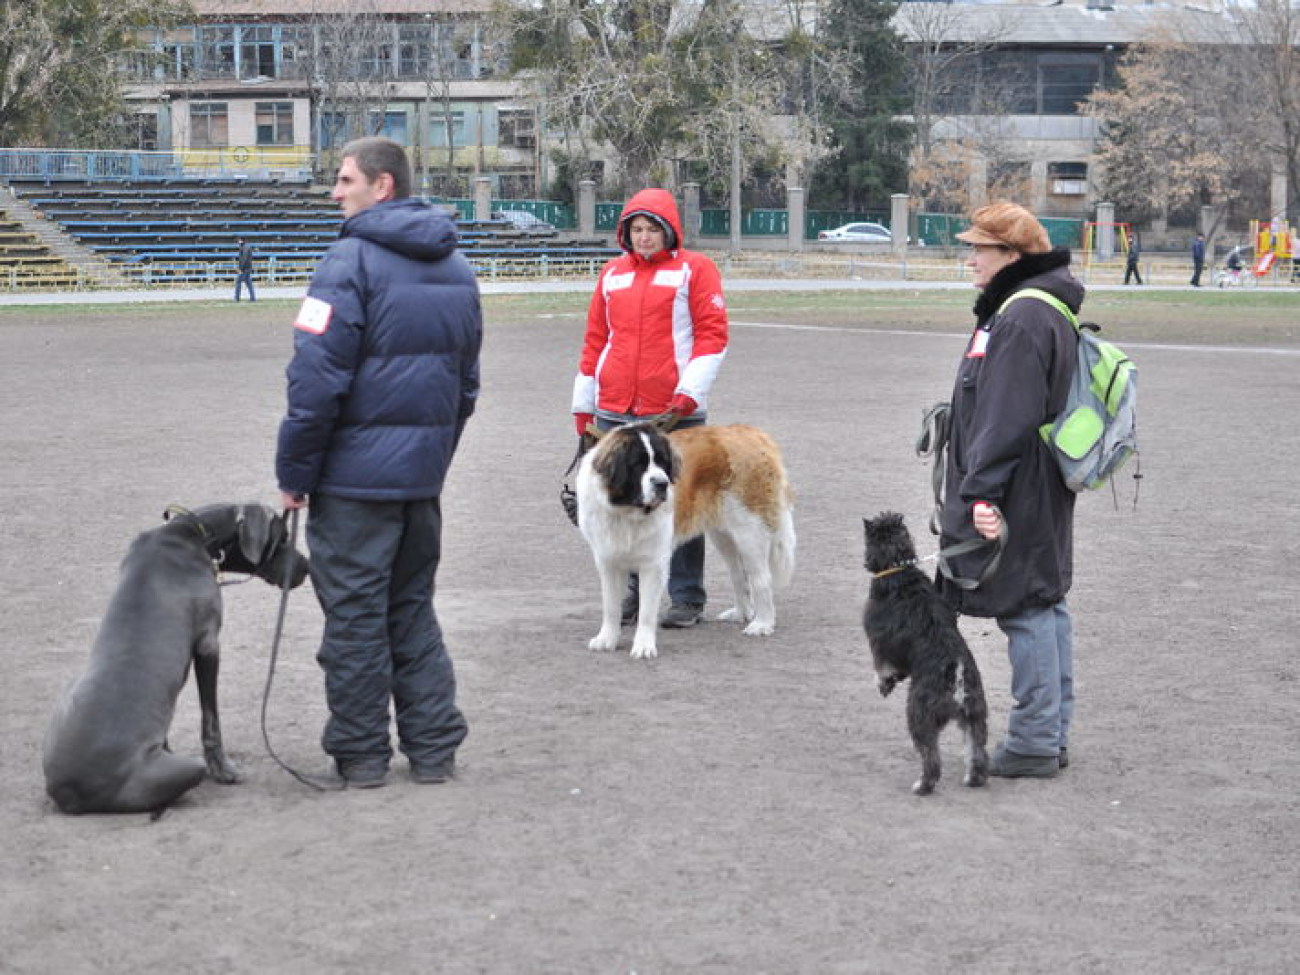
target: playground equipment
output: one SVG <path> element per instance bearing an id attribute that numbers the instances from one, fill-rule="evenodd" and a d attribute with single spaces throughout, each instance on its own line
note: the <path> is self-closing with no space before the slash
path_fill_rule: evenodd
<path id="1" fill-rule="evenodd" d="M 1274 218 L 1267 221 L 1255 220 L 1251 222 L 1251 231 L 1256 257 L 1250 273 L 1260 279 L 1274 271 L 1283 280 L 1300 280 L 1300 269 L 1297 265 L 1297 252 L 1300 248 L 1300 229 L 1292 228 L 1286 219 Z"/>

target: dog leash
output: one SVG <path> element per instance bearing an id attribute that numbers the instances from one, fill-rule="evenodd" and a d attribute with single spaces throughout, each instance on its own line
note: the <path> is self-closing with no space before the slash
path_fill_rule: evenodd
<path id="1" fill-rule="evenodd" d="M 576 451 L 572 460 L 562 476 L 560 491 L 560 498 L 562 506 L 568 518 L 574 526 L 578 526 L 578 505 L 576 492 L 574 488 L 569 482 L 569 478 L 579 464 L 588 447 L 587 434 L 583 433 L 578 439 Z"/>
<path id="2" fill-rule="evenodd" d="M 869 573 L 873 580 L 886 577 L 937 559 L 940 571 L 944 577 L 959 589 L 966 591 L 975 589 L 987 579 L 998 567 L 1009 531 L 1003 518 L 1001 532 L 994 539 L 976 538 L 957 543 L 927 556 L 905 561 L 875 573 Z M 970 578 L 955 575 L 948 561 L 953 557 L 980 549 L 992 544 L 996 546 L 994 553 L 978 576 Z"/>
<path id="3" fill-rule="evenodd" d="M 280 758 L 271 745 L 267 728 L 267 713 L 289 597 L 292 587 L 292 560 L 286 560 L 285 573 L 281 587 L 282 593 L 275 626 L 261 708 L 261 732 L 267 753 L 280 767 L 301 783 L 318 791 L 337 791 L 345 788 L 346 782 L 323 781 L 297 771 Z M 288 514 L 287 543 L 291 549 L 296 547 L 299 512 L 295 507 Z"/>
<path id="4" fill-rule="evenodd" d="M 928 556 L 907 560 L 885 569 L 878 572 L 869 573 L 872 579 L 880 579 L 903 571 L 909 568 L 917 567 L 922 563 L 935 560 L 939 557 L 939 553 L 937 552 Z"/>

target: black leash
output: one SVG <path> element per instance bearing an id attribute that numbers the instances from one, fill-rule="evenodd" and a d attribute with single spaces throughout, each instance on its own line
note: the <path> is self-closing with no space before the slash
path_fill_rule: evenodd
<path id="1" fill-rule="evenodd" d="M 321 780 L 297 771 L 280 758 L 271 745 L 267 728 L 267 712 L 283 629 L 291 587 L 292 560 L 286 560 L 285 574 L 281 587 L 282 593 L 276 622 L 261 709 L 261 731 L 267 753 L 278 765 L 301 783 L 318 791 L 337 791 L 345 788 L 346 783 L 342 781 Z M 286 543 L 291 548 L 296 547 L 299 510 L 293 509 L 289 512 Z"/>
<path id="2" fill-rule="evenodd" d="M 562 476 L 560 491 L 560 498 L 562 506 L 568 518 L 574 526 L 578 526 L 578 504 L 576 492 L 569 482 L 569 477 L 578 466 L 587 448 L 587 436 L 584 434 L 578 438 L 578 445 L 572 461 Z"/>

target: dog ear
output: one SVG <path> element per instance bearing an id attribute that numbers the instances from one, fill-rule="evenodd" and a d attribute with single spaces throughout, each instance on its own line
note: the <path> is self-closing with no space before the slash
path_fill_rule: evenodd
<path id="1" fill-rule="evenodd" d="M 593 458 L 592 467 L 603 483 L 612 504 L 625 501 L 629 495 L 630 483 L 634 479 L 629 470 L 629 455 L 627 435 L 619 428 L 607 432 L 600 442 L 596 453 Z"/>
<path id="2" fill-rule="evenodd" d="M 681 465 L 680 455 L 674 446 L 671 439 L 662 433 L 657 433 L 653 439 L 653 445 L 655 461 L 668 475 L 670 482 L 677 483 L 679 477 Z"/>
<path id="3" fill-rule="evenodd" d="M 271 524 L 275 516 L 271 509 L 263 505 L 250 504 L 241 506 L 237 517 L 240 551 L 249 564 L 257 565 L 260 561 L 270 536 Z"/>

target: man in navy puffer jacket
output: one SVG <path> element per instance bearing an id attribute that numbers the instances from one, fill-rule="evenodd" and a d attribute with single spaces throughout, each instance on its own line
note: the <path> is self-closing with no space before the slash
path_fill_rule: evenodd
<path id="1" fill-rule="evenodd" d="M 321 742 L 343 780 L 352 788 L 384 785 L 391 756 L 389 703 L 393 702 L 399 741 L 416 782 L 439 783 L 450 777 L 468 725 L 455 703 L 455 676 L 432 604 L 441 536 L 440 491 L 457 444 L 478 397 L 482 320 L 477 281 L 458 247 L 452 218 L 411 197 L 411 169 L 403 148 L 386 138 L 365 138 L 345 145 L 333 195 L 345 218 L 339 238 L 323 257 L 295 322 L 294 355 L 287 369 L 288 407 L 279 432 L 276 472 L 285 509 L 308 507 L 307 535 L 313 584 L 326 619 L 318 660 L 324 672 L 330 712 Z"/>

